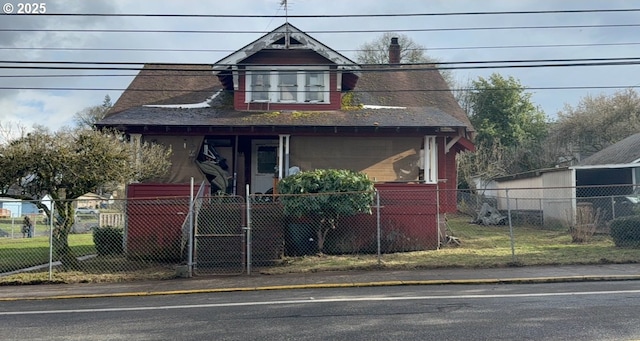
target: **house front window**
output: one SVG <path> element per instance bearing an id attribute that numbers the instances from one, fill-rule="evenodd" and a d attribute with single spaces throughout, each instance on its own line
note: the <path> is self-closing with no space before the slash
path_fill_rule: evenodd
<path id="1" fill-rule="evenodd" d="M 322 102 L 324 99 L 325 83 L 324 74 L 321 72 L 309 72 L 305 74 L 306 79 L 305 86 L 305 102 Z"/>
<path id="2" fill-rule="evenodd" d="M 297 103 L 329 103 L 329 74 L 328 69 L 309 70 L 285 69 L 269 70 L 249 69 L 247 74 L 246 97 L 246 102 Z"/>
<path id="3" fill-rule="evenodd" d="M 298 95 L 297 96 L 298 88 L 298 76 L 297 72 L 281 72 L 277 74 L 278 78 L 279 96 L 279 102 L 296 102 Z"/>
<path id="4" fill-rule="evenodd" d="M 259 146 L 257 152 L 257 172 L 261 174 L 275 174 L 277 167 L 277 147 L 273 146 Z"/>
<path id="5" fill-rule="evenodd" d="M 269 72 L 256 72 L 251 74 L 251 89 L 252 97 L 254 101 L 267 101 L 269 97 Z"/>

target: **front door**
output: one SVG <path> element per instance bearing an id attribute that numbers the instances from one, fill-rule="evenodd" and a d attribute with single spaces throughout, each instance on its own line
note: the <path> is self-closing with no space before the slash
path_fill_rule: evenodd
<path id="1" fill-rule="evenodd" d="M 265 193 L 273 188 L 277 170 L 278 148 L 278 141 L 274 140 L 254 140 L 252 144 L 252 176 L 251 187 L 250 189 L 252 194 L 259 193 Z"/>

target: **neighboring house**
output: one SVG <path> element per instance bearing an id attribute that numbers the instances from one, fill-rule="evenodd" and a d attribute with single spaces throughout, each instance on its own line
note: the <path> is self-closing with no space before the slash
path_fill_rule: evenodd
<path id="1" fill-rule="evenodd" d="M 8 217 L 16 218 L 20 217 L 24 215 L 37 215 L 39 212 L 38 208 L 35 203 L 19 199 L 11 198 L 0 198 L 0 207 L 1 211 L 0 215 Z"/>
<path id="2" fill-rule="evenodd" d="M 622 140 L 588 157 L 576 166 L 545 169 L 500 177 L 484 183 L 477 183 L 486 196 L 499 198 L 498 209 L 507 210 L 505 189 L 509 189 L 509 209 L 525 210 L 542 212 L 546 224 L 558 220 L 566 222 L 574 218 L 577 206 L 583 203 L 590 203 L 594 210 L 600 209 L 600 220 L 607 221 L 618 216 L 629 214 L 631 203 L 626 197 L 637 193 L 640 186 L 640 132 Z"/>
<path id="3" fill-rule="evenodd" d="M 76 207 L 81 208 L 85 208 L 98 209 L 106 205 L 109 198 L 103 197 L 98 194 L 89 192 L 81 196 L 76 199 Z"/>
<path id="4" fill-rule="evenodd" d="M 211 188 L 242 195 L 248 183 L 251 193 L 263 193 L 273 189 L 275 179 L 286 177 L 293 166 L 303 170 L 322 168 L 339 168 L 365 172 L 377 183 L 393 182 L 435 184 L 442 178 L 441 188 L 455 189 L 457 181 L 455 158 L 457 152 L 474 148 L 470 140 L 473 129 L 464 111 L 460 108 L 439 72 L 432 67 L 399 65 L 399 46 L 394 38 L 390 51 L 391 65 L 360 66 L 291 25 L 287 23 L 212 65 L 169 65 L 147 64 L 118 100 L 109 114 L 98 123 L 98 127 L 114 127 L 128 134 L 134 142 L 151 141 L 171 146 L 173 151 L 171 172 L 159 183 L 188 183 L 192 177 L 198 182 L 206 178 L 214 184 Z M 217 169 L 209 169 L 201 164 L 212 160 Z"/>

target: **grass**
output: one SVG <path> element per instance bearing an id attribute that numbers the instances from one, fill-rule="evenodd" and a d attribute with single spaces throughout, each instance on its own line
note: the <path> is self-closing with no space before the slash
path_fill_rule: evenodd
<path id="1" fill-rule="evenodd" d="M 48 266 L 42 269 L 24 272 L 12 275 L 0 277 L 0 285 L 34 284 L 51 283 L 82 283 L 119 282 L 137 280 L 167 279 L 175 277 L 175 269 L 169 265 L 141 260 L 129 260 L 122 255 L 91 257 L 81 262 L 82 269 L 78 271 L 65 271 L 54 267 L 54 271 L 51 279 L 49 279 Z M 49 242 L 48 237 L 35 237 L 14 239 L 4 238 L 0 239 L 0 272 L 7 272 L 39 265 L 49 264 Z M 79 256 L 92 255 L 96 254 L 95 246 L 93 242 L 92 234 L 71 234 L 68 241 L 74 255 Z"/>
<path id="2" fill-rule="evenodd" d="M 517 226 L 513 228 L 514 249 L 511 248 L 511 234 L 508 226 L 484 226 L 469 224 L 469 218 L 463 215 L 449 216 L 448 225 L 452 235 L 460 239 L 461 246 L 447 245 L 438 250 L 383 254 L 379 261 L 377 255 L 320 255 L 284 258 L 280 265 L 258 269 L 265 274 L 301 273 L 310 272 L 386 269 L 465 268 L 485 268 L 515 266 L 626 263 L 640 263 L 640 249 L 615 247 L 609 235 L 594 235 L 588 242 L 579 244 L 573 243 L 568 228 L 544 228 L 532 226 Z M 55 270 L 51 281 L 46 271 L 24 273 L 0 278 L 0 284 L 69 283 L 117 282 L 137 280 L 164 279 L 175 278 L 175 264 L 166 264 L 143 260 L 134 260 L 119 256 L 99 256 L 82 262 L 82 271 L 67 272 Z M 48 240 L 45 236 L 29 239 L 12 239 L 0 238 L 0 269 L 5 269 L 11 264 L 27 260 L 32 263 L 45 264 L 48 259 Z M 95 253 L 91 234 L 70 235 L 70 243 L 76 255 Z"/>
<path id="3" fill-rule="evenodd" d="M 17 269 L 35 266 L 48 263 L 49 259 L 49 237 L 38 236 L 33 238 L 22 238 L 12 239 L 8 238 L 0 240 L 0 273 L 12 271 Z M 75 255 L 80 256 L 96 253 L 91 234 L 71 234 L 68 240 L 70 246 Z"/>
<path id="4" fill-rule="evenodd" d="M 54 270 L 50 280 L 48 271 L 38 271 L 26 272 L 4 277 L 0 277 L 0 285 L 50 284 L 75 283 L 109 283 L 133 281 L 171 279 L 176 277 L 174 265 L 157 263 L 140 260 L 131 260 L 121 256 L 102 256 L 89 259 L 82 263 L 82 270 L 74 271 L 62 271 Z"/>
<path id="5" fill-rule="evenodd" d="M 615 247 L 610 237 L 605 235 L 595 235 L 589 242 L 580 244 L 572 243 L 571 236 L 566 228 L 545 229 L 540 227 L 526 226 L 513 227 L 514 244 L 513 251 L 511 245 L 511 234 L 508 226 L 485 226 L 469 224 L 469 218 L 463 215 L 449 217 L 448 223 L 453 235 L 461 241 L 461 246 L 447 245 L 438 250 L 434 250 L 387 254 L 382 255 L 379 263 L 377 255 L 339 256 L 327 255 L 286 258 L 281 266 L 262 269 L 262 273 L 275 274 L 298 272 L 315 272 L 331 270 L 404 269 L 447 268 L 486 268 L 516 266 L 589 264 L 616 263 L 640 263 L 640 249 Z"/>

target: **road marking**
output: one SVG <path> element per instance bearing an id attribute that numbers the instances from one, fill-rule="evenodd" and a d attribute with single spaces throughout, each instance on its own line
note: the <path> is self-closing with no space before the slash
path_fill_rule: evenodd
<path id="1" fill-rule="evenodd" d="M 502 298 L 545 297 L 572 296 L 609 295 L 640 294 L 640 290 L 623 290 L 619 291 L 601 291 L 579 292 L 549 293 L 498 294 L 474 295 L 454 295 L 432 296 L 385 297 L 357 297 L 335 298 L 315 298 L 313 297 L 306 299 L 269 301 L 257 302 L 219 303 L 184 305 L 170 305 L 160 306 L 138 307 L 99 308 L 81 309 L 49 310 L 25 311 L 14 311 L 0 312 L 0 316 L 19 315 L 62 314 L 87 313 L 112 312 L 142 311 L 159 310 L 188 309 L 214 308 L 225 307 L 250 306 L 285 305 L 292 304 L 325 303 L 364 302 L 387 301 L 426 300 L 461 299 L 479 299 Z"/>

